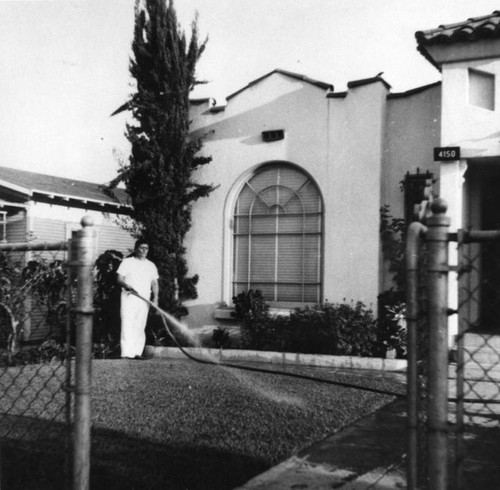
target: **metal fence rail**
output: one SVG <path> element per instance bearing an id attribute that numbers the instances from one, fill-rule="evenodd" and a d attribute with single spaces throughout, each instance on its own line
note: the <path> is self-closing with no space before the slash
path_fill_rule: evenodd
<path id="1" fill-rule="evenodd" d="M 90 371 L 92 340 L 92 307 L 93 293 L 94 235 L 91 221 L 83 218 L 83 229 L 74 233 L 70 242 L 0 244 L 0 486 L 2 490 L 17 489 L 89 489 L 90 431 Z"/>

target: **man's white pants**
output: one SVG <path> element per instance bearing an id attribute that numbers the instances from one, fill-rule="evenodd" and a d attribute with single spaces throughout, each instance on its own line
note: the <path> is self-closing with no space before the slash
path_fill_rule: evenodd
<path id="1" fill-rule="evenodd" d="M 149 306 L 146 302 L 136 296 L 122 291 L 121 300 L 121 357 L 133 357 L 142 355 L 146 341 L 145 328 L 148 316 Z"/>

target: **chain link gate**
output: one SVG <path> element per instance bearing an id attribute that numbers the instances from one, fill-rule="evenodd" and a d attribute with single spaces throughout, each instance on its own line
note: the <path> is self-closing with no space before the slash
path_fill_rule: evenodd
<path id="1" fill-rule="evenodd" d="M 85 217 L 82 221 L 83 229 L 74 233 L 69 242 L 47 243 L 26 242 L 0 245 L 1 284 L 0 288 L 0 486 L 2 490 L 21 489 L 88 489 L 90 462 L 90 370 L 92 350 L 92 322 L 94 246 L 94 233 L 91 220 Z"/>
<path id="2" fill-rule="evenodd" d="M 500 231 L 461 231 L 449 234 L 449 218 L 445 217 L 446 207 L 440 198 L 432 204 L 433 215 L 426 219 L 426 226 L 420 223 L 412 223 L 408 231 L 407 256 L 408 387 L 408 466 L 407 477 L 409 489 L 462 490 L 495 490 L 500 488 Z M 456 339 L 456 350 L 449 350 L 448 327 L 449 319 L 458 319 L 458 333 Z M 450 267 L 448 255 L 449 244 L 457 242 L 458 264 Z M 454 311 L 449 308 L 449 292 L 458 298 L 458 308 Z M 449 271 L 457 272 L 458 280 L 449 282 Z"/>

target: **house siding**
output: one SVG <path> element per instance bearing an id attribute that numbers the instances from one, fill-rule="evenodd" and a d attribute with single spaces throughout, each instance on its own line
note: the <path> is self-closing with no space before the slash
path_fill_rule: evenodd
<path id="1" fill-rule="evenodd" d="M 20 242 L 25 242 L 27 235 L 27 230 L 26 211 L 20 211 L 7 217 L 7 231 L 6 235 L 7 242 L 13 243 Z"/>
<path id="2" fill-rule="evenodd" d="M 63 242 L 69 239 L 73 230 L 77 230 L 82 227 L 77 219 L 86 214 L 92 214 L 95 224 L 97 239 L 96 254 L 100 254 L 109 249 L 117 250 L 126 255 L 133 249 L 134 241 L 130 234 L 118 226 L 111 217 L 102 213 L 90 212 L 85 213 L 80 210 L 68 209 L 36 203 L 30 207 L 31 216 L 29 220 L 24 212 L 18 213 L 15 217 L 11 217 L 8 224 L 8 241 L 13 242 L 25 242 L 27 237 L 28 221 L 30 238 L 35 241 L 53 243 Z M 47 308 L 34 297 L 26 298 L 25 307 L 27 314 L 23 322 L 23 340 L 30 342 L 40 342 L 54 334 L 46 321 Z M 12 259 L 21 262 L 35 258 L 40 258 L 49 262 L 56 260 L 66 260 L 68 252 L 53 250 L 48 251 L 11 254 Z M 48 218 L 52 213 L 57 219 Z"/>
<path id="3" fill-rule="evenodd" d="M 127 255 L 133 251 L 135 240 L 129 233 L 121 228 L 116 224 L 105 221 L 99 228 L 99 232 L 98 253 L 100 254 L 108 250 L 116 250 L 126 255 Z"/>

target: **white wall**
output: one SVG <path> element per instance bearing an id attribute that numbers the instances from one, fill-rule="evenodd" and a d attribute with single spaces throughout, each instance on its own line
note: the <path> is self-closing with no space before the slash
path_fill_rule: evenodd
<path id="1" fill-rule="evenodd" d="M 199 274 L 198 299 L 187 303 L 191 313 L 187 319 L 189 325 L 214 324 L 213 309 L 222 302 L 231 305 L 232 253 L 231 219 L 235 200 L 244 181 L 259 165 L 272 161 L 284 161 L 298 165 L 316 181 L 324 200 L 324 299 L 329 301 L 360 300 L 374 307 L 379 289 L 379 215 L 381 183 L 381 165 L 384 143 L 385 110 L 387 90 L 383 83 L 374 83 L 350 89 L 346 97 L 340 99 L 326 98 L 327 92 L 311 84 L 276 73 L 231 98 L 223 112 L 208 114 L 194 120 L 195 136 L 206 135 L 203 152 L 214 160 L 197 173 L 199 181 L 220 186 L 207 198 L 200 200 L 193 208 L 193 226 L 186 238 L 187 257 L 190 274 Z M 261 131 L 284 128 L 286 139 L 271 143 L 262 142 Z"/>
<path id="2" fill-rule="evenodd" d="M 442 116 L 442 146 L 461 146 L 463 158 L 473 158 L 495 156 L 500 155 L 500 59 L 495 59 L 491 60 L 475 60 L 458 62 L 444 65 L 442 69 L 443 81 Z M 492 111 L 469 103 L 468 69 L 471 68 L 495 75 L 495 105 L 496 109 Z"/>
<path id="3" fill-rule="evenodd" d="M 350 89 L 345 99 L 329 99 L 331 106 L 329 126 L 329 156 L 320 181 L 325 195 L 325 297 L 331 301 L 360 300 L 376 309 L 376 300 L 379 290 L 379 210 L 381 203 L 381 167 L 387 90 L 381 82 Z"/>
<path id="4" fill-rule="evenodd" d="M 418 170 L 423 174 L 427 171 L 431 172 L 436 180 L 439 181 L 439 163 L 433 161 L 433 149 L 440 145 L 441 119 L 441 84 L 434 84 L 428 87 L 424 87 L 407 94 L 402 94 L 388 99 L 385 136 L 385 144 L 382 168 L 382 192 L 381 205 L 390 204 L 390 215 L 396 218 L 404 218 L 404 195 L 400 184 L 407 172 L 414 173 Z M 380 289 L 384 290 L 394 286 L 391 275 L 387 270 L 382 278 Z M 440 184 L 436 183 L 436 189 Z"/>
<path id="5" fill-rule="evenodd" d="M 207 135 L 203 150 L 204 154 L 212 156 L 213 161 L 198 171 L 197 177 L 200 182 L 211 183 L 219 186 L 210 196 L 199 201 L 193 208 L 193 226 L 186 238 L 187 257 L 190 273 L 201 275 L 198 287 L 198 299 L 187 303 L 190 308 L 190 315 L 187 321 L 191 324 L 207 323 L 216 305 L 222 301 L 232 305 L 231 283 L 232 251 L 231 221 L 234 203 L 245 177 L 261 164 L 271 161 L 287 161 L 298 165 L 311 174 L 321 188 L 327 152 L 326 125 L 327 105 L 325 97 L 325 91 L 310 84 L 280 75 L 274 75 L 251 87 L 230 100 L 224 112 L 216 114 L 209 114 L 200 119 L 194 120 L 195 136 Z M 284 128 L 286 139 L 268 144 L 262 141 L 261 131 Z"/>

